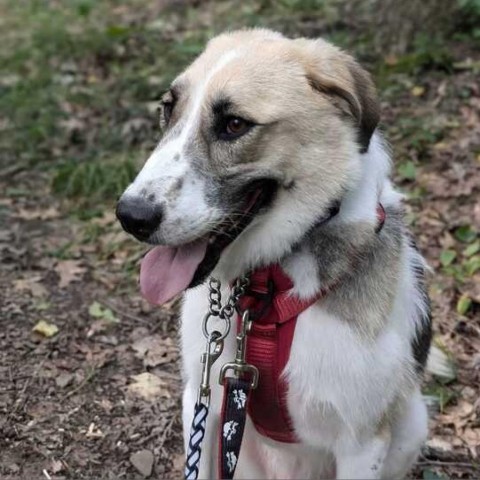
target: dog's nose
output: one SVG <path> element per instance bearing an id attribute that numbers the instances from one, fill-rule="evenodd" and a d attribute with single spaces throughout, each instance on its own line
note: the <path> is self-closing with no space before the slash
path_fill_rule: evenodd
<path id="1" fill-rule="evenodd" d="M 121 197 L 117 205 L 116 215 L 125 231 L 131 234 L 141 241 L 147 240 L 150 236 L 158 227 L 162 219 L 162 211 L 161 206 L 155 204 L 141 197 Z"/>

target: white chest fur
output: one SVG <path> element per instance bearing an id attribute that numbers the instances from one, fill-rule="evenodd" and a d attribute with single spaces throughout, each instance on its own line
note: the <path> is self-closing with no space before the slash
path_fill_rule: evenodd
<path id="1" fill-rule="evenodd" d="M 288 406 L 300 445 L 278 444 L 258 435 L 251 424 L 247 423 L 242 453 L 237 469 L 239 478 L 280 478 L 286 474 L 290 478 L 316 478 L 318 472 L 332 470 L 332 458 L 336 458 L 337 475 L 341 471 L 345 478 L 357 478 L 351 468 L 360 469 L 363 478 L 379 478 L 384 464 L 389 463 L 389 472 L 402 472 L 407 468 L 425 435 L 426 415 L 416 385 L 410 343 L 411 334 L 398 328 L 407 313 L 405 302 L 409 298 L 408 282 L 399 281 L 397 299 L 385 327 L 375 339 L 367 338 L 356 330 L 355 326 L 327 312 L 321 301 L 300 314 L 298 318 L 289 361 L 284 373 L 288 384 Z M 208 287 L 204 285 L 185 294 L 181 329 L 184 373 L 186 384 L 184 396 L 184 422 L 187 435 L 201 373 L 200 356 L 206 346 L 202 331 L 202 320 L 208 309 Z M 234 358 L 234 327 L 225 342 L 224 351 L 212 369 L 212 395 L 203 466 L 205 478 L 215 478 L 216 436 L 221 408 L 222 390 L 218 383 L 219 370 L 222 364 Z M 400 405 L 401 427 L 388 428 L 388 438 L 382 439 L 382 425 L 388 421 L 392 426 L 391 405 Z M 398 459 L 391 453 L 392 449 L 408 453 L 408 460 L 405 453 Z M 411 427 L 407 435 L 402 434 L 405 424 Z"/>

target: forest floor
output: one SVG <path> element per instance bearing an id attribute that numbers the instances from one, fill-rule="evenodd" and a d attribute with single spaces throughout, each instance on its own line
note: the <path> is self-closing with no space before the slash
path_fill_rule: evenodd
<path id="1" fill-rule="evenodd" d="M 261 24 L 281 28 L 289 34 L 324 35 L 355 51 L 374 74 L 381 91 L 383 128 L 393 147 L 396 181 L 406 196 L 407 219 L 433 271 L 430 280 L 436 343 L 449 354 L 456 371 L 449 381 L 427 377 L 424 390 L 431 403 L 430 437 L 412 476 L 416 478 L 480 478 L 480 121 L 479 50 L 460 35 L 443 46 L 428 41 L 407 56 L 370 56 L 369 43 L 361 34 L 363 27 L 338 20 L 338 13 L 261 8 L 262 2 L 245 2 L 239 10 L 230 2 L 184 4 L 166 11 L 160 1 L 147 8 L 132 0 L 126 3 L 77 1 L 68 7 L 54 1 L 47 11 L 13 2 L 0 9 L 0 18 L 6 34 L 0 52 L 5 71 L 0 73 L 0 131 L 2 135 L 0 176 L 0 479 L 91 479 L 180 478 L 183 458 L 180 406 L 181 385 L 177 339 L 177 299 L 162 309 L 150 307 L 140 296 L 137 285 L 138 262 L 146 249 L 123 233 L 114 218 L 114 200 L 158 137 L 154 111 L 157 100 L 170 79 L 200 50 L 206 37 L 228 26 Z"/>

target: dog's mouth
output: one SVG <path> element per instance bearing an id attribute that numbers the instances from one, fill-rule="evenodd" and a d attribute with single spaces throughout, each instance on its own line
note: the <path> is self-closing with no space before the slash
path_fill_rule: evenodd
<path id="1" fill-rule="evenodd" d="M 247 187 L 242 190 L 241 195 L 244 200 L 242 213 L 218 225 L 215 230 L 189 243 L 175 247 L 157 246 L 150 250 L 142 260 L 140 276 L 140 282 L 142 293 L 149 302 L 155 304 L 163 304 L 185 290 L 201 284 L 213 270 L 217 264 L 223 251 L 241 234 L 259 212 L 270 204 L 277 190 L 277 183 L 272 180 L 263 180 L 250 183 Z"/>

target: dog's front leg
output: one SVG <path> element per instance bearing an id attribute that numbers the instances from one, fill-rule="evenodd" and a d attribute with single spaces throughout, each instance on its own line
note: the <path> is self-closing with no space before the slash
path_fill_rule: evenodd
<path id="1" fill-rule="evenodd" d="M 204 438 L 202 444 L 201 459 L 199 467 L 199 473 L 198 478 L 201 480 L 211 480 L 217 477 L 216 468 L 217 470 L 217 453 L 218 447 L 216 437 L 219 426 L 219 416 L 216 409 L 214 407 L 210 408 L 206 423 L 206 429 Z M 183 419 L 184 441 L 185 452 L 188 452 L 188 445 L 194 410 L 198 392 L 198 388 L 194 387 L 191 382 L 188 382 L 183 393 L 183 410 L 182 415 Z"/>
<path id="2" fill-rule="evenodd" d="M 340 442 L 335 452 L 336 460 L 336 478 L 340 480 L 353 479 L 378 479 L 382 478 L 383 465 L 389 449 L 391 436 L 389 432 L 383 432 L 366 441 L 361 443 L 352 439 L 346 439 Z"/>

